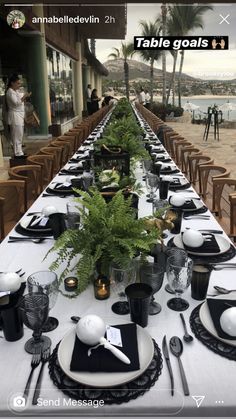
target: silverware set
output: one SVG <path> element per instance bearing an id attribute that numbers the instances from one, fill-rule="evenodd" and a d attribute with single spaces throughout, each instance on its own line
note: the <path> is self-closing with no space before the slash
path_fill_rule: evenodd
<path id="1" fill-rule="evenodd" d="M 32 242 L 37 244 L 40 243 L 44 242 L 44 241 L 49 239 L 53 239 L 53 237 L 23 237 L 13 236 L 9 236 L 9 238 L 8 243 L 12 243 L 24 241 Z"/>
<path id="2" fill-rule="evenodd" d="M 23 398 L 27 401 L 30 389 L 30 387 L 34 371 L 40 364 L 41 362 L 41 368 L 40 368 L 37 380 L 34 391 L 32 402 L 33 405 L 37 405 L 37 401 L 39 397 L 42 383 L 43 374 L 43 370 L 45 365 L 49 360 L 51 351 L 50 352 L 50 348 L 41 353 L 41 348 L 39 347 L 35 354 L 32 355 L 31 364 L 31 370 L 29 375 L 27 381 L 23 394 Z"/>
<path id="3" fill-rule="evenodd" d="M 176 336 L 171 337 L 170 342 L 169 340 L 169 349 L 167 344 L 166 336 L 164 336 L 162 343 L 162 349 L 166 362 L 170 378 L 171 386 L 171 395 L 174 396 L 174 377 L 169 354 L 169 350 L 170 349 L 170 351 L 178 360 L 179 369 L 183 388 L 184 396 L 188 396 L 190 393 L 187 380 L 181 359 L 181 356 L 183 352 L 183 346 L 182 342 L 180 338 Z M 186 336 L 190 337 L 186 329 L 185 336 Z M 192 335 L 191 337 L 191 341 L 193 340 Z M 185 323 L 185 328 L 186 328 L 186 324 Z"/>

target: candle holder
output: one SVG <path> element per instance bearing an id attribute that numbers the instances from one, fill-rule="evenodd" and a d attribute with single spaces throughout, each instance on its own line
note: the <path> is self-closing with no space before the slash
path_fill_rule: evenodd
<path id="1" fill-rule="evenodd" d="M 78 285 L 78 279 L 75 277 L 69 277 L 65 278 L 64 282 L 64 286 L 66 291 L 71 292 L 76 290 Z"/>
<path id="2" fill-rule="evenodd" d="M 105 276 L 99 276 L 94 282 L 94 294 L 96 299 L 100 300 L 104 300 L 110 297 L 110 280 Z"/>

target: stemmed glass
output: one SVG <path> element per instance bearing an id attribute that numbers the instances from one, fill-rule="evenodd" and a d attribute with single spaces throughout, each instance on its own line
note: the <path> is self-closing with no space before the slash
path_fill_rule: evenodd
<path id="1" fill-rule="evenodd" d="M 151 171 L 153 164 L 152 160 L 150 159 L 144 159 L 142 160 L 143 168 L 144 176 L 143 180 L 145 180 L 148 173 L 149 172 Z"/>
<path id="2" fill-rule="evenodd" d="M 167 258 L 171 256 L 175 256 L 177 262 L 178 261 L 185 260 L 188 256 L 186 251 L 182 249 L 176 248 L 167 248 L 166 252 L 166 256 Z M 168 293 L 173 294 L 175 294 L 175 291 L 171 288 L 169 283 L 167 283 L 165 287 L 165 289 Z"/>
<path id="3" fill-rule="evenodd" d="M 114 265 L 112 267 L 111 265 L 110 276 L 111 285 L 116 294 L 120 297 L 120 301 L 117 302 L 112 305 L 112 311 L 118 314 L 123 315 L 129 313 L 129 305 L 126 299 L 125 288 L 130 284 L 135 282 L 136 278 L 136 272 L 135 267 L 133 262 L 126 268 L 120 268 Z"/>
<path id="4" fill-rule="evenodd" d="M 40 347 L 41 351 L 42 353 L 51 346 L 51 340 L 46 336 L 42 336 L 42 328 L 47 320 L 49 308 L 49 299 L 47 295 L 38 292 L 34 293 L 33 292 L 24 296 L 23 296 L 19 304 L 19 307 L 21 311 L 24 324 L 33 331 L 33 337 L 28 340 L 25 344 L 25 349 L 28 353 L 33 354 L 37 352 Z"/>
<path id="5" fill-rule="evenodd" d="M 151 202 L 152 203 L 155 196 L 156 196 L 155 193 L 158 188 L 159 184 L 158 183 L 159 179 L 158 176 L 149 172 L 146 177 L 146 186 L 150 193 L 150 194 L 146 196 L 150 198 L 147 199 L 147 202 Z"/>
<path id="6" fill-rule="evenodd" d="M 159 291 L 163 283 L 164 273 L 165 273 L 164 268 L 155 263 L 147 263 L 140 266 L 140 281 L 141 283 L 145 283 L 151 286 L 152 290 L 153 288 L 152 299 L 149 308 L 149 314 L 152 315 L 158 314 L 161 310 L 161 306 L 159 303 L 155 302 L 154 294 L 158 291 Z"/>
<path id="7" fill-rule="evenodd" d="M 183 258 L 176 257 L 171 255 L 167 260 L 167 278 L 171 288 L 175 291 L 175 298 L 168 300 L 167 305 L 170 309 L 177 311 L 184 311 L 189 307 L 189 303 L 185 300 L 180 297 L 190 284 L 192 275 L 193 262 L 189 257 Z"/>
<path id="8" fill-rule="evenodd" d="M 49 297 L 49 311 L 53 308 L 56 302 L 58 294 L 59 283 L 57 275 L 53 272 L 49 271 L 40 271 L 32 274 L 28 277 L 27 281 L 29 292 L 30 294 L 35 292 L 45 294 Z M 43 332 L 48 332 L 54 330 L 58 325 L 58 320 L 54 317 L 49 317 L 47 321 L 43 327 Z"/>

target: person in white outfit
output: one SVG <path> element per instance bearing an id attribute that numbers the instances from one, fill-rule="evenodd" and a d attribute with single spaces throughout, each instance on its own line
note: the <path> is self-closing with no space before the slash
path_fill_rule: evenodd
<path id="1" fill-rule="evenodd" d="M 24 131 L 24 118 L 25 114 L 24 105 L 25 100 L 31 96 L 31 91 L 29 94 L 28 92 L 23 95 L 19 90 L 21 86 L 21 81 L 18 75 L 14 74 L 9 79 L 7 87 L 6 96 L 7 113 L 8 115 L 7 120 L 10 127 L 10 133 L 11 141 L 13 145 L 15 157 L 20 157 L 24 156 L 22 148 L 22 143 Z"/>
<path id="2" fill-rule="evenodd" d="M 146 101 L 145 98 L 145 93 L 143 88 L 140 89 L 139 99 L 139 103 L 145 106 Z"/>

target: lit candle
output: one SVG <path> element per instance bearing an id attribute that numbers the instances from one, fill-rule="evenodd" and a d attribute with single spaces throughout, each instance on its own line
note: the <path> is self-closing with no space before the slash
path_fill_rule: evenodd
<path id="1" fill-rule="evenodd" d="M 69 292 L 75 291 L 77 288 L 78 283 L 78 279 L 74 277 L 67 277 L 66 279 L 65 277 L 64 284 L 65 290 Z"/>
<path id="2" fill-rule="evenodd" d="M 110 294 L 110 282 L 108 278 L 104 277 L 100 278 L 98 278 L 94 283 L 94 288 L 95 298 L 101 300 L 103 300 L 109 298 Z"/>

